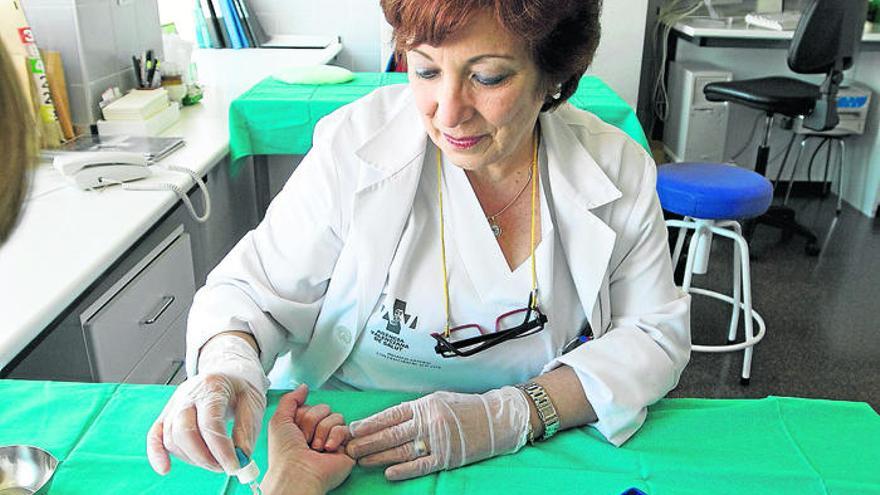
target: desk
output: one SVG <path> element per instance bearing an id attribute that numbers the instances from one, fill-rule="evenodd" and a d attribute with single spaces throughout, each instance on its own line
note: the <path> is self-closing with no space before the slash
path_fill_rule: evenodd
<path id="1" fill-rule="evenodd" d="M 241 159 L 251 155 L 255 156 L 255 177 L 259 212 L 264 212 L 269 202 L 267 155 L 291 154 L 303 155 L 311 148 L 314 126 L 324 116 L 382 86 L 407 82 L 407 74 L 393 73 L 357 73 L 353 82 L 337 85 L 290 85 L 270 78 L 264 79 L 232 102 L 229 113 L 230 149 L 234 172 L 240 167 Z M 585 76 L 570 101 L 575 106 L 593 113 L 605 121 L 620 128 L 648 150 L 648 144 L 641 126 L 631 107 L 597 77 Z"/>
<path id="2" fill-rule="evenodd" d="M 686 19 L 674 25 L 672 33 L 678 38 L 704 46 L 724 47 L 783 48 L 787 49 L 794 35 L 794 31 L 777 31 L 748 26 L 744 20 L 738 20 L 729 27 L 710 27 L 696 19 Z M 862 50 L 876 51 L 880 50 L 880 26 L 874 25 L 871 29 L 865 32 L 862 42 Z"/>
<path id="3" fill-rule="evenodd" d="M 569 430 L 544 443 L 460 469 L 399 483 L 385 482 L 381 470 L 356 469 L 337 493 L 482 493 L 573 493 L 618 494 L 634 486 L 651 495 L 713 494 L 880 494 L 880 418 L 867 404 L 773 397 L 759 400 L 666 399 L 651 407 L 643 429 L 620 449 L 610 445 L 592 428 Z M 0 445 L 27 443 L 46 448 L 62 461 L 51 492 L 63 494 L 126 493 L 249 493 L 224 476 L 174 462 L 171 472 L 163 478 L 151 472 L 145 456 L 145 434 L 172 392 L 172 387 L 0 380 L 0 395 L 5 399 L 0 423 Z M 406 394 L 370 392 L 333 392 L 313 391 L 309 403 L 327 402 L 351 421 L 412 397 Z M 266 437 L 265 426 L 253 457 L 266 472 Z M 270 390 L 268 420 L 281 394 Z"/>
<path id="4" fill-rule="evenodd" d="M 731 28 L 702 27 L 695 19 L 687 19 L 674 26 L 668 47 L 670 60 L 677 60 L 708 63 L 733 72 L 735 79 L 746 79 L 778 75 L 799 78 L 818 85 L 824 79 L 823 75 L 812 76 L 793 73 L 787 66 L 787 50 L 794 32 L 780 32 L 756 28 L 747 28 L 742 21 L 733 24 Z M 867 216 L 874 216 L 880 204 L 880 108 L 874 102 L 868 121 L 865 135 L 851 138 L 847 143 L 847 165 L 845 169 L 844 200 Z M 874 90 L 875 96 L 880 95 L 880 24 L 875 24 L 864 35 L 860 46 L 861 52 L 853 68 L 846 73 L 846 83 L 854 82 Z M 757 112 L 738 105 L 731 105 L 726 157 L 732 156 L 748 139 Z M 787 144 L 789 134 L 776 128 L 771 146 L 772 157 Z M 752 167 L 757 146 L 753 143 L 738 161 L 741 166 Z M 779 161 L 770 163 L 768 176 L 775 177 Z M 807 167 L 801 166 L 796 181 L 805 180 Z"/>

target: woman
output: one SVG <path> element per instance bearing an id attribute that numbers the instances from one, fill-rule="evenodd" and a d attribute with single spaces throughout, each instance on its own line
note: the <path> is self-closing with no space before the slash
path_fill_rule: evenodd
<path id="1" fill-rule="evenodd" d="M 313 148 L 269 209 L 266 219 L 231 251 L 196 296 L 188 323 L 188 380 L 174 394 L 149 435 L 154 469 L 166 471 L 168 451 L 194 464 L 229 471 L 235 467 L 232 444 L 252 449 L 265 407 L 266 373 L 288 350 L 291 381 L 342 389 L 381 389 L 433 393 L 352 424 L 347 452 L 364 465 L 383 465 L 387 479 L 404 479 L 519 450 L 528 439 L 549 439 L 559 429 L 591 425 L 617 446 L 632 436 L 645 420 L 646 408 L 673 388 L 690 356 L 689 298 L 674 287 L 664 224 L 655 191 L 655 166 L 643 149 L 622 132 L 563 102 L 573 94 L 598 45 L 600 0 L 383 0 L 382 6 L 409 64 L 409 85 L 381 89 L 323 119 L 316 128 Z M 224 417 L 236 417 L 231 441 L 226 435 Z M 341 417 L 326 418 L 323 429 L 342 424 Z"/>

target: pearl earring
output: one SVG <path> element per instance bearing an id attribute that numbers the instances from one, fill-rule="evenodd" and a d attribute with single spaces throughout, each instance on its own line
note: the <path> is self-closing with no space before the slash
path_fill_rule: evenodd
<path id="1" fill-rule="evenodd" d="M 555 100 L 559 100 L 561 97 L 562 93 L 561 88 L 562 90 L 562 85 L 561 83 L 556 85 L 556 92 L 552 95 L 552 99 Z"/>

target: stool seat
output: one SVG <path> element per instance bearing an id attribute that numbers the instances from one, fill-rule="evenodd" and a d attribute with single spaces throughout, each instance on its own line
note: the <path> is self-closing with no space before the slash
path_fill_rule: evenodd
<path id="1" fill-rule="evenodd" d="M 704 94 L 709 101 L 724 101 L 736 103 L 767 112 L 778 113 L 792 117 L 809 115 L 813 110 L 820 95 L 820 86 L 796 79 L 785 77 L 767 77 L 765 78 L 712 83 L 705 87 Z"/>
<path id="2" fill-rule="evenodd" d="M 771 183 L 763 176 L 755 172 L 732 165 L 713 163 L 678 163 L 662 165 L 658 168 L 657 191 L 663 209 L 681 216 L 711 220 L 728 219 L 733 220 L 753 218 L 766 212 L 772 202 L 773 192 Z"/>

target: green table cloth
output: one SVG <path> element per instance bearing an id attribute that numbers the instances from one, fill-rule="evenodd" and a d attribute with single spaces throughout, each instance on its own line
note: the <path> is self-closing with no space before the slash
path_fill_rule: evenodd
<path id="1" fill-rule="evenodd" d="M 458 469 L 404 482 L 386 482 L 380 469 L 356 469 L 337 493 L 457 494 L 461 493 L 500 494 L 568 493 L 617 495 L 634 486 L 651 495 L 774 494 L 880 494 L 880 418 L 867 404 L 772 397 L 759 400 L 666 399 L 651 407 L 646 424 L 638 434 L 621 448 L 612 447 L 591 427 L 566 431 L 546 443 Z M 144 385 L 86 384 L 0 380 L 0 445 L 29 444 L 45 448 L 62 460 L 50 494 L 225 494 L 249 492 L 224 475 L 194 468 L 175 460 L 170 473 L 162 478 L 151 471 L 145 455 L 145 434 L 173 391 L 173 387 Z M 318 391 L 311 393 L 309 403 L 327 402 L 350 422 L 414 396 L 408 394 Z M 266 432 L 264 427 L 253 458 L 266 471 Z M 271 391 L 267 421 L 281 393 Z"/>
<path id="2" fill-rule="evenodd" d="M 335 85 L 291 85 L 268 77 L 234 100 L 230 106 L 229 116 L 230 136 L 230 151 L 233 164 L 248 155 L 305 154 L 311 147 L 314 127 L 321 118 L 335 110 L 371 92 L 381 86 L 406 83 L 407 74 L 395 73 L 356 73 L 354 80 L 348 83 Z M 648 144 L 643 130 L 632 108 L 597 77 L 585 76 L 570 101 L 575 106 L 593 113 L 605 121 L 622 129 L 648 150 Z"/>

